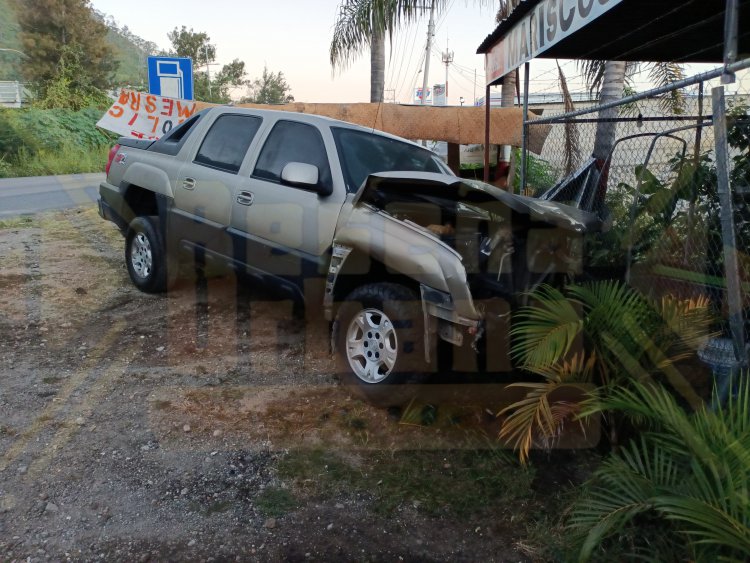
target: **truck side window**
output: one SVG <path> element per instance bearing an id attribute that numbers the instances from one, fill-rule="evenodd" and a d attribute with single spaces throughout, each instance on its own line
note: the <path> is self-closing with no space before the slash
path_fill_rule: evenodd
<path id="1" fill-rule="evenodd" d="M 194 161 L 195 163 L 236 174 L 239 169 L 251 143 L 261 124 L 261 118 L 255 116 L 239 115 L 221 115 L 214 123 L 206 135 Z"/>
<path id="2" fill-rule="evenodd" d="M 207 110 L 203 110 L 186 121 L 169 130 L 165 135 L 151 145 L 147 150 L 164 154 L 175 156 L 177 155 L 188 138 L 191 132 L 195 130 L 195 126 L 202 117 L 206 114 Z"/>
<path id="3" fill-rule="evenodd" d="M 322 137 L 317 128 L 306 123 L 287 121 L 278 121 L 267 138 L 259 157 L 252 176 L 276 182 L 281 182 L 281 173 L 285 165 L 291 162 L 299 162 L 316 166 L 319 171 L 319 185 L 332 188 L 332 183 L 330 167 Z"/>

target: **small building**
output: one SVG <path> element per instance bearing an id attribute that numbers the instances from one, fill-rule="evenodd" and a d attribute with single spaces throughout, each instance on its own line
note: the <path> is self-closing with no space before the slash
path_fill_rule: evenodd
<path id="1" fill-rule="evenodd" d="M 30 102 L 32 98 L 31 93 L 22 83 L 15 81 L 0 81 L 0 107 L 13 108 L 21 108 L 27 106 Z"/>

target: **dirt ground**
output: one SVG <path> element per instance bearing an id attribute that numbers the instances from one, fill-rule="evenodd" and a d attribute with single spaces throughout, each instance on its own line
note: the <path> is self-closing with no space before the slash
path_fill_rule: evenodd
<path id="1" fill-rule="evenodd" d="M 375 409 L 352 397 L 334 378 L 325 322 L 294 318 L 290 303 L 275 301 L 228 278 L 186 281 L 166 296 L 143 295 L 130 284 L 124 264 L 122 236 L 91 209 L 77 209 L 0 223 L 0 560 L 236 561 L 520 561 L 548 559 L 544 537 L 557 522 L 557 500 L 567 487 L 585 477 L 579 457 L 591 454 L 567 452 L 568 464 L 543 459 L 534 471 L 520 468 L 495 446 L 497 405 L 476 400 L 444 406 L 416 405 L 410 413 Z M 481 387 L 477 394 L 485 398 L 490 387 Z"/>

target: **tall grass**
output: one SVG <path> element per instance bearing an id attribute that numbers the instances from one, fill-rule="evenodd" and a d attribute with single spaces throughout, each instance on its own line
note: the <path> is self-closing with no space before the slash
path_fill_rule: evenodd
<path id="1" fill-rule="evenodd" d="M 96 172 L 102 172 L 106 163 L 109 146 L 80 147 L 71 144 L 67 144 L 55 149 L 41 149 L 33 153 L 22 147 L 16 156 L 9 159 L 0 159 L 0 178 L 8 178 Z"/>

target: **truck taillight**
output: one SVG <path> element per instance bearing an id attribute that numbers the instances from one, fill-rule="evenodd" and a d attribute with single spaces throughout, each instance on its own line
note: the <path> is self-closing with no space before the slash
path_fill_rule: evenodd
<path id="1" fill-rule="evenodd" d="M 109 176 L 110 168 L 114 158 L 120 148 L 120 144 L 117 144 L 113 146 L 109 152 L 108 157 L 107 163 L 105 168 L 105 172 L 107 176 Z"/>

